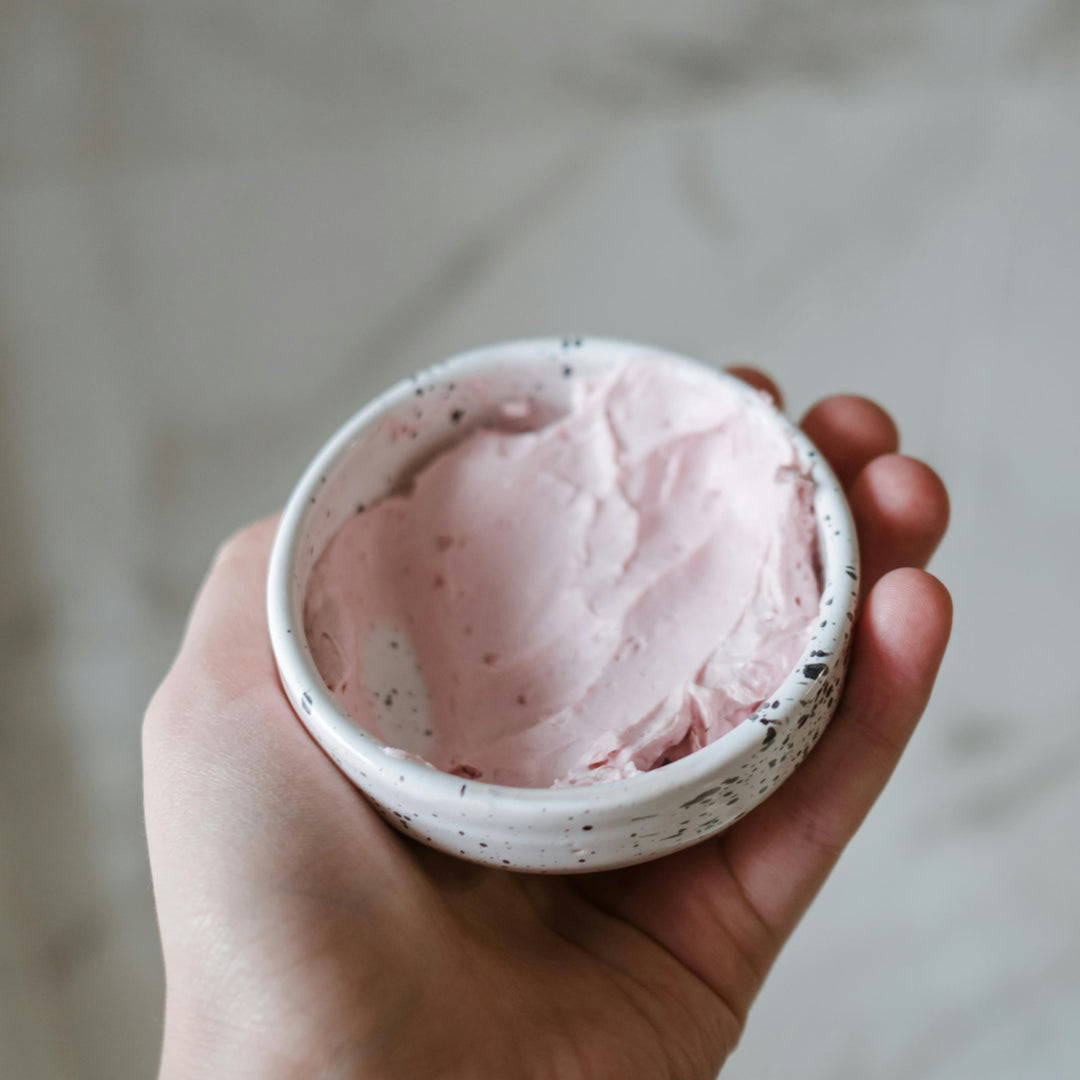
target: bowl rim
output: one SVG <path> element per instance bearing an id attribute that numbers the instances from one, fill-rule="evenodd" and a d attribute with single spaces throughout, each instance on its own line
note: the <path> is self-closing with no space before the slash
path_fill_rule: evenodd
<path id="1" fill-rule="evenodd" d="M 609 803 L 632 804 L 715 777 L 761 744 L 771 723 L 783 721 L 799 696 L 797 687 L 807 685 L 804 670 L 821 656 L 835 663 L 843 652 L 858 595 L 859 549 L 852 515 L 838 478 L 811 440 L 762 393 L 727 372 L 669 349 L 617 339 L 576 335 L 572 337 L 539 337 L 510 340 L 463 351 L 394 383 L 363 406 L 322 445 L 294 487 L 281 514 L 271 550 L 266 585 L 266 609 L 272 648 L 281 681 L 299 719 L 332 758 L 360 758 L 378 773 L 396 769 L 402 787 L 424 788 L 432 799 L 452 799 L 464 810 L 463 800 L 480 797 L 486 810 L 532 807 L 562 812 Z M 739 392 L 753 407 L 768 413 L 794 443 L 815 484 L 814 511 L 818 529 L 822 584 L 819 614 L 826 607 L 830 584 L 839 605 L 831 614 L 842 616 L 815 626 L 796 664 L 769 698 L 791 703 L 765 720 L 767 700 L 739 724 L 708 745 L 668 765 L 626 778 L 581 785 L 537 788 L 500 785 L 444 772 L 427 763 L 386 753 L 388 746 L 339 708 L 312 659 L 304 634 L 302 605 L 293 602 L 291 580 L 314 499 L 362 431 L 415 394 L 417 386 L 437 385 L 515 362 L 536 362 L 556 356 L 564 360 L 571 351 L 577 360 L 642 353 L 716 380 Z"/>

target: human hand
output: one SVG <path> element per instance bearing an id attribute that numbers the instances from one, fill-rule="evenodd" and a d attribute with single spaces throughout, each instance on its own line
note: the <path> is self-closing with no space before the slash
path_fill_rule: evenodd
<path id="1" fill-rule="evenodd" d="M 528 875 L 482 868 L 433 851 L 391 830 L 306 734 L 280 687 L 268 638 L 263 599 L 273 520 L 246 528 L 222 548 L 195 605 L 179 656 L 148 709 L 143 733 L 146 822 L 167 981 L 162 1077 L 351 1077 L 678 1078 L 709 1080 L 735 1046 L 750 1004 L 777 954 L 884 785 L 926 704 L 949 634 L 952 604 L 944 587 L 921 569 L 944 533 L 949 508 L 943 485 L 927 466 L 896 454 L 896 426 L 878 407 L 862 399 L 835 396 L 810 409 L 802 424 L 844 482 L 859 530 L 865 593 L 843 702 L 816 748 L 783 787 L 727 832 L 676 855 L 624 870 L 569 877 Z M 765 376 L 742 370 L 739 376 L 776 395 Z"/>

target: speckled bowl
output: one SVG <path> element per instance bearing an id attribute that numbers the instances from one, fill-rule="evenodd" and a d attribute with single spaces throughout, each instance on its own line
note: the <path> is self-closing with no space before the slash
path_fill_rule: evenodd
<path id="1" fill-rule="evenodd" d="M 574 872 L 612 868 L 659 857 L 712 836 L 743 816 L 787 778 L 810 750 L 835 710 L 846 669 L 857 590 L 858 550 L 850 512 L 835 475 L 804 436 L 758 394 L 728 375 L 659 349 L 608 340 L 572 338 L 518 341 L 479 349 L 438 364 L 391 388 L 356 414 L 320 451 L 288 499 L 274 544 L 268 576 L 268 626 L 283 685 L 300 719 L 334 762 L 364 792 L 388 822 L 411 837 L 449 853 L 492 866 L 538 872 Z M 816 482 L 815 504 L 824 584 L 819 621 L 795 669 L 751 717 L 710 745 L 664 767 L 623 780 L 560 789 L 524 789 L 467 780 L 395 754 L 338 707 L 311 658 L 304 633 L 303 606 L 308 574 L 344 519 L 379 498 L 430 457 L 492 417 L 500 401 L 528 396 L 557 413 L 568 411 L 572 379 L 609 368 L 637 352 L 685 368 L 699 379 L 732 383 L 752 409 L 765 410 L 792 438 Z"/>

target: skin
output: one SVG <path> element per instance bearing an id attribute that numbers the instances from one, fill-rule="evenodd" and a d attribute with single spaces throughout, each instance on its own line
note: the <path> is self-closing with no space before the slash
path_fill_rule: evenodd
<path id="1" fill-rule="evenodd" d="M 951 630 L 951 602 L 945 587 L 922 569 L 947 528 L 948 499 L 940 479 L 924 464 L 898 454 L 897 426 L 877 404 L 845 395 L 824 400 L 809 410 L 801 425 L 833 464 L 848 490 L 864 553 L 864 590 L 847 687 L 836 716 L 813 752 L 784 786 L 728 832 L 676 855 L 631 869 L 561 878 L 483 869 L 430 850 L 390 830 L 313 742 L 293 713 L 278 682 L 264 618 L 264 582 L 275 520 L 250 525 L 223 545 L 195 604 L 179 656 L 148 708 L 143 733 L 146 823 L 167 982 L 161 1077 L 362 1078 L 522 1077 L 709 1080 L 737 1044 L 748 1009 L 780 950 L 887 781 L 926 704 Z M 755 370 L 735 373 L 780 399 L 774 384 Z"/>

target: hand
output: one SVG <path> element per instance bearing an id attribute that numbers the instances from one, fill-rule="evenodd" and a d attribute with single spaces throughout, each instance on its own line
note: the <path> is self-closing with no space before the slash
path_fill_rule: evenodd
<path id="1" fill-rule="evenodd" d="M 434 852 L 390 830 L 305 733 L 279 686 L 265 624 L 264 583 L 274 521 L 252 525 L 224 545 L 197 600 L 178 659 L 148 709 L 144 729 L 146 821 L 167 980 L 162 1077 L 386 1077 L 713 1078 L 739 1038 L 749 1006 L 785 941 L 883 787 L 926 704 L 949 635 L 952 604 L 944 587 L 921 569 L 945 531 L 949 509 L 943 485 L 927 466 L 897 454 L 896 426 L 878 407 L 860 398 L 834 397 L 812 408 L 802 424 L 846 485 L 859 529 L 867 594 L 857 623 L 852 665 L 840 708 L 816 749 L 780 790 L 726 833 L 676 855 L 626 870 L 563 878 L 488 870 Z M 775 395 L 773 384 L 754 371 L 738 375 Z"/>

